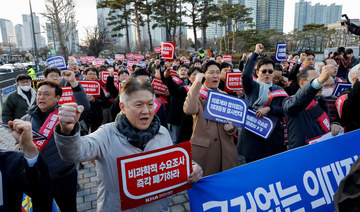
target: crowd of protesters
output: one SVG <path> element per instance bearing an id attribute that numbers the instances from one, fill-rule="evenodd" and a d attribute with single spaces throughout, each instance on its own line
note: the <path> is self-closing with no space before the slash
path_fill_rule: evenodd
<path id="1" fill-rule="evenodd" d="M 191 140 L 193 164 L 193 171 L 189 178 L 190 183 L 198 181 L 201 177 L 218 173 L 234 167 L 305 145 L 313 138 L 329 133 L 335 136 L 342 132 L 349 132 L 360 128 L 360 91 L 360 65 L 352 50 L 341 47 L 315 67 L 315 55 L 310 51 L 301 52 L 287 56 L 287 61 L 277 62 L 272 55 L 264 55 L 264 45 L 257 44 L 254 51 L 241 57 L 238 70 L 234 68 L 234 64 L 218 55 L 212 58 L 199 55 L 182 56 L 172 62 L 164 61 L 158 54 L 153 58 L 143 58 L 144 66 L 135 65 L 128 67 L 125 60 L 118 60 L 112 64 L 106 63 L 98 67 L 73 60 L 68 61 L 68 70 L 61 71 L 54 67 L 47 67 L 44 71 L 45 79 L 33 88 L 31 86 L 32 78 L 27 75 L 19 75 L 16 79 L 18 89 L 7 97 L 2 108 L 2 122 L 7 123 L 23 123 L 19 119 L 30 123 L 34 131 L 44 132 L 44 126 L 55 121 L 49 129 L 47 142 L 39 144 L 41 162 L 47 165 L 49 177 L 45 180 L 49 187 L 47 198 L 43 198 L 44 205 L 50 205 L 53 198 L 62 211 L 76 211 L 77 171 L 75 164 L 95 159 L 99 178 L 98 211 L 120 210 L 118 175 L 113 170 L 116 166 L 116 158 L 160 148 Z M 268 139 L 263 138 L 243 128 L 236 128 L 229 120 L 226 124 L 204 119 L 203 114 L 209 90 L 225 93 L 226 72 L 242 72 L 241 78 L 243 89 L 227 94 L 248 100 L 251 107 L 255 109 L 257 119 L 269 115 L 277 117 L 277 123 Z M 86 93 L 80 82 L 84 80 L 101 82 L 100 95 L 95 97 Z M 71 87 L 75 102 L 59 106 L 63 86 Z M 169 198 L 147 205 L 154 211 L 167 211 L 170 203 Z M 155 93 L 151 83 L 156 78 L 169 88 L 166 93 L 162 95 Z M 343 92 L 340 97 L 333 96 L 333 91 L 338 82 L 352 84 L 351 89 Z M 275 90 L 283 94 L 270 98 L 269 94 Z M 102 72 L 108 73 L 105 84 L 101 78 Z"/>

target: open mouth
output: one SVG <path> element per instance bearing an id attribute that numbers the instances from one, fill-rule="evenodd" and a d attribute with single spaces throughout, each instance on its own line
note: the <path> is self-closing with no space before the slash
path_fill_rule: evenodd
<path id="1" fill-rule="evenodd" d="M 140 117 L 140 122 L 143 123 L 147 123 L 149 120 L 149 118 L 147 117 L 142 117 L 141 119 Z"/>

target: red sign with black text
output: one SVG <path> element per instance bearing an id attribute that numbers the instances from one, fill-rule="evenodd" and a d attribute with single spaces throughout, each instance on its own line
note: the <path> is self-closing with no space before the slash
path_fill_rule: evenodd
<path id="1" fill-rule="evenodd" d="M 89 81 L 83 80 L 85 81 L 78 81 L 82 86 L 84 89 L 86 94 L 91 95 L 95 97 L 100 97 L 100 83 L 96 81 Z"/>
<path id="2" fill-rule="evenodd" d="M 102 71 L 101 74 L 101 79 L 102 83 L 106 84 L 108 76 L 110 75 L 110 72 L 108 71 Z M 114 83 L 116 84 L 118 80 L 118 73 L 116 72 L 113 73 L 114 79 Z"/>
<path id="3" fill-rule="evenodd" d="M 115 60 L 119 60 L 123 61 L 124 59 L 124 55 L 122 54 L 115 54 Z"/>
<path id="4" fill-rule="evenodd" d="M 86 59 L 87 63 L 90 63 L 94 61 L 95 59 L 95 57 L 93 56 L 87 56 Z"/>
<path id="5" fill-rule="evenodd" d="M 170 71 L 172 77 L 176 77 L 177 75 L 177 71 L 172 69 Z"/>
<path id="6" fill-rule="evenodd" d="M 132 67 L 133 65 L 137 65 L 140 64 L 136 61 L 132 61 L 128 60 L 127 63 L 127 69 L 131 75 L 132 71 L 133 73 Z"/>
<path id="7" fill-rule="evenodd" d="M 227 72 L 226 75 L 225 92 L 230 93 L 237 91 L 242 89 L 242 81 L 241 79 L 242 73 L 238 72 Z"/>
<path id="8" fill-rule="evenodd" d="M 152 86 L 155 92 L 155 94 L 161 95 L 165 95 L 168 89 L 168 87 L 160 80 L 156 78 L 154 78 L 151 84 L 152 84 Z"/>
<path id="9" fill-rule="evenodd" d="M 177 193 L 191 188 L 191 184 L 186 183 L 191 172 L 191 142 L 185 142 L 180 144 L 151 151 L 145 153 L 141 153 L 123 157 L 117 159 L 120 192 L 121 210 L 127 210 L 133 208 L 156 201 L 160 199 L 168 197 Z"/>
<path id="10" fill-rule="evenodd" d="M 161 44 L 161 57 L 165 59 L 165 61 L 174 61 L 175 51 L 176 43 L 174 42 L 168 42 L 162 41 Z"/>
<path id="11" fill-rule="evenodd" d="M 72 88 L 69 86 L 65 86 L 67 87 L 62 87 L 62 95 L 58 102 L 59 106 L 60 105 L 67 103 L 75 103 L 75 100 L 73 95 Z"/>

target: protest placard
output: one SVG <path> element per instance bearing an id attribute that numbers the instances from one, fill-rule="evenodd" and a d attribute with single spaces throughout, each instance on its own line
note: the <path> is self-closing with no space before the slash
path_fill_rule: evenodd
<path id="1" fill-rule="evenodd" d="M 74 103 L 75 101 L 72 90 L 73 89 L 69 86 L 65 86 L 67 87 L 62 87 L 62 95 L 58 102 L 60 106 L 61 105 L 67 103 Z"/>
<path id="2" fill-rule="evenodd" d="M 225 92 L 230 93 L 237 91 L 242 89 L 242 82 L 241 78 L 242 74 L 241 72 L 227 72 L 226 75 Z"/>
<path id="3" fill-rule="evenodd" d="M 185 142 L 180 144 L 143 153 L 117 158 L 121 205 L 121 210 L 126 210 L 140 206 L 160 199 L 165 198 L 191 187 L 191 184 L 186 183 L 191 172 L 191 142 Z"/>
<path id="4" fill-rule="evenodd" d="M 191 211 L 202 212 L 219 211 L 223 212 L 254 211 L 315 211 L 324 212 L 335 211 L 334 207 L 333 196 L 337 190 L 341 179 L 349 173 L 351 166 L 358 157 L 360 146 L 360 129 L 325 141 L 306 146 L 279 154 L 241 166 L 213 175 L 204 178 L 194 184 L 188 191 Z"/>
<path id="5" fill-rule="evenodd" d="M 261 118 L 257 118 L 255 115 L 256 110 L 249 108 L 247 112 L 245 126 L 244 124 L 244 128 L 253 133 L 257 135 L 266 139 L 268 139 L 275 127 L 278 120 L 279 119 L 273 116 L 265 116 Z"/>
<path id="6" fill-rule="evenodd" d="M 101 74 L 101 79 L 102 83 L 106 84 L 108 76 L 110 75 L 110 72 L 108 71 L 102 71 Z M 114 80 L 115 85 L 118 81 L 118 74 L 119 73 L 115 72 L 113 74 Z"/>
<path id="7" fill-rule="evenodd" d="M 276 47 L 275 58 L 278 62 L 286 61 L 287 57 L 286 59 L 286 44 L 284 43 L 277 43 Z"/>
<path id="8" fill-rule="evenodd" d="M 65 60 L 63 56 L 55 56 L 48 58 L 46 61 L 47 66 L 50 67 L 55 67 L 59 69 L 60 70 L 66 70 L 67 68 L 67 66 Z"/>
<path id="9" fill-rule="evenodd" d="M 86 94 L 91 95 L 95 97 L 100 97 L 100 92 L 101 86 L 100 88 L 100 83 L 96 81 L 89 81 L 83 80 L 85 81 L 79 81 L 80 85 L 81 84 L 84 89 Z"/>
<path id="10" fill-rule="evenodd" d="M 226 124 L 228 119 L 234 126 L 243 127 L 249 102 L 248 100 L 239 98 L 222 93 L 213 91 L 210 91 L 207 98 L 206 104 L 204 109 L 203 118 Z"/>
<path id="11" fill-rule="evenodd" d="M 162 81 L 156 78 L 154 78 L 151 84 L 152 84 L 152 86 L 156 94 L 161 95 L 165 95 L 168 89 L 168 87 L 163 83 L 162 82 Z"/>
<path id="12" fill-rule="evenodd" d="M 174 42 L 168 42 L 162 41 L 161 44 L 161 57 L 167 61 L 172 61 L 174 60 L 175 52 L 176 43 Z"/>
<path id="13" fill-rule="evenodd" d="M 335 97 L 339 97 L 341 93 L 342 92 L 351 88 L 352 86 L 352 84 L 345 83 L 341 82 L 338 82 L 335 87 L 332 95 L 337 96 Z"/>

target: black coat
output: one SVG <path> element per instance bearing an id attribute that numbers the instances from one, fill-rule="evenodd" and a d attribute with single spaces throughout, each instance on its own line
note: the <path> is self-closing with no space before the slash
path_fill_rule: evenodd
<path id="1" fill-rule="evenodd" d="M 21 211 L 23 192 L 33 198 L 37 197 L 32 201 L 34 212 L 41 211 L 48 212 L 46 211 L 51 211 L 52 205 L 52 201 L 42 201 L 47 199 L 48 199 L 50 192 L 50 178 L 47 166 L 40 155 L 39 155 L 37 163 L 33 167 L 29 167 L 22 153 L 15 151 L 10 151 L 4 152 L 0 150 L 0 167 L 2 179 L 3 191 L 4 197 L 3 201 L 4 205 L 0 206 L 0 211 L 22 212 Z M 35 201 L 40 199 L 41 201 Z"/>
<path id="2" fill-rule="evenodd" d="M 357 79 L 353 87 L 348 94 L 346 99 L 343 104 L 342 108 L 341 125 L 345 127 L 347 133 L 348 132 L 349 132 L 360 128 L 360 83 Z"/>
<path id="3" fill-rule="evenodd" d="M 237 145 L 238 153 L 246 157 L 247 161 L 251 161 L 259 159 L 285 151 L 284 140 L 284 131 L 283 127 L 281 123 L 283 116 L 282 102 L 285 97 L 277 97 L 272 100 L 268 106 L 272 109 L 268 114 L 279 118 L 272 133 L 267 140 L 243 128 L 238 130 L 239 137 L 239 141 Z M 252 57 L 248 61 L 245 67 L 242 77 L 243 87 L 245 94 L 245 98 L 249 100 L 250 105 L 253 105 L 258 98 L 259 91 L 260 87 L 259 83 L 253 80 L 253 70 L 256 62 L 257 54 L 253 53 Z M 269 89 L 272 91 L 282 89 L 281 87 L 274 85 Z"/>
<path id="4" fill-rule="evenodd" d="M 329 113 L 328 105 L 326 99 L 322 97 L 315 97 L 319 90 L 312 87 L 310 82 L 303 86 L 303 88 L 299 89 L 295 95 L 296 96 L 286 98 L 283 102 L 283 108 L 286 120 L 287 127 L 288 131 L 288 135 L 289 149 L 290 149 L 302 146 L 306 144 L 306 140 L 319 136 L 325 133 L 316 120 L 314 120 L 310 114 L 305 108 L 310 104 L 312 100 L 317 99 L 317 107 L 319 107 L 326 112 L 329 118 L 331 117 Z"/>

